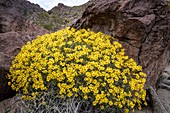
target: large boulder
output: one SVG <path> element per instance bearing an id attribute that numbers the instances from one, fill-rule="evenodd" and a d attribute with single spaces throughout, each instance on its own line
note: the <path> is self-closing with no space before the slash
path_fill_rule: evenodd
<path id="1" fill-rule="evenodd" d="M 21 15 L 20 14 L 17 10 L 15 10 L 12 8 L 7 7 L 3 5 L 4 6 L 0 6 L 0 101 L 1 101 L 7 98 L 12 97 L 15 93 L 15 92 L 11 90 L 11 88 L 7 85 L 8 81 L 6 77 L 6 76 L 9 72 L 9 68 L 11 64 L 11 62 L 20 50 L 20 49 L 26 42 L 36 38 L 38 35 L 42 35 L 46 33 L 48 33 L 50 32 L 34 24 L 30 21 Z M 24 0 L 20 0 L 22 1 Z"/>
<path id="2" fill-rule="evenodd" d="M 8 73 L 9 68 L 12 60 L 15 55 L 17 54 L 21 47 L 24 43 L 21 39 L 23 39 L 15 32 L 12 32 L 8 33 L 0 33 L 0 49 L 1 47 L 0 52 L 0 101 L 6 98 L 13 96 L 15 93 L 15 92 L 11 90 L 11 88 L 7 86 L 8 81 L 6 77 L 6 76 Z"/>
<path id="3" fill-rule="evenodd" d="M 87 7 L 82 17 L 74 24 L 71 26 L 78 29 L 83 28 L 89 28 L 96 32 L 100 31 L 113 36 L 123 45 L 126 50 L 126 54 L 132 58 L 139 64 L 143 66 L 143 71 L 147 74 L 146 89 L 150 86 L 154 87 L 157 80 L 162 70 L 164 69 L 168 62 L 170 54 L 169 55 L 169 50 L 168 46 L 170 38 L 170 9 L 166 0 L 97 0 Z"/>

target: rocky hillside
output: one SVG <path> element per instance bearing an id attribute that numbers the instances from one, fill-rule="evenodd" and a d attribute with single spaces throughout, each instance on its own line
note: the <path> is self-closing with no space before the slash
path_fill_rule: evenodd
<path id="1" fill-rule="evenodd" d="M 56 31 L 67 26 L 69 26 L 73 23 L 79 18 L 80 18 L 87 7 L 88 5 L 92 3 L 92 1 L 89 2 L 79 6 L 70 7 L 65 5 L 61 3 L 58 4 L 58 6 L 56 6 L 47 12 L 43 12 L 35 13 L 36 14 L 32 15 L 31 20 L 32 20 L 37 24 L 45 28 L 46 29 L 53 31 Z"/>
<path id="2" fill-rule="evenodd" d="M 0 32 L 4 32 L 16 30 L 17 28 L 14 27 L 19 26 L 21 25 L 19 21 L 16 25 L 15 22 L 19 19 L 16 19 L 22 17 L 26 19 L 27 19 L 35 13 L 41 12 L 45 12 L 45 10 L 38 5 L 37 4 L 33 4 L 28 1 L 24 0 L 1 0 L 0 3 Z M 5 15 L 8 15 L 6 18 Z M 9 19 L 12 18 L 13 18 L 13 20 Z"/>
<path id="3" fill-rule="evenodd" d="M 28 1 L 24 0 L 0 0 L 0 8 L 7 7 L 5 8 L 11 9 L 18 12 L 19 14 L 25 17 L 28 17 L 33 14 L 39 12 L 44 12 L 46 11 L 37 4 L 34 4 Z"/>
<path id="4" fill-rule="evenodd" d="M 86 7 L 90 4 L 91 4 L 92 0 L 89 2 L 79 6 L 70 7 L 65 5 L 61 3 L 56 6 L 47 12 L 42 8 L 39 5 L 28 2 L 30 1 L 22 0 L 1 0 L 0 3 L 0 9 L 3 9 L 4 7 L 14 11 L 18 13 L 17 14 L 28 19 L 35 24 L 36 24 L 43 27 L 44 28 L 51 31 L 56 31 L 67 26 L 69 26 L 79 18 L 80 18 L 85 10 Z M 2 27 L 1 24 L 0 27 Z"/>

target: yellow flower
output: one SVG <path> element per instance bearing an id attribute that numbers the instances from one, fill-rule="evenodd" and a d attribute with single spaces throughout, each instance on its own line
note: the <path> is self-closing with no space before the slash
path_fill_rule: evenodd
<path id="1" fill-rule="evenodd" d="M 102 109 L 106 108 L 102 105 L 101 108 Z"/>
<path id="2" fill-rule="evenodd" d="M 123 107 L 121 103 L 119 103 L 118 107 L 121 108 Z"/>
<path id="3" fill-rule="evenodd" d="M 69 97 L 70 97 L 74 94 L 70 92 L 66 95 Z"/>
<path id="4" fill-rule="evenodd" d="M 106 35 L 100 32 L 96 33 L 89 30 L 82 29 L 78 30 L 69 27 L 50 34 L 47 34 L 43 36 L 38 36 L 36 39 L 29 42 L 21 48 L 21 50 L 12 62 L 10 69 L 10 74 L 8 74 L 9 81 L 8 83 L 12 88 L 14 90 L 18 91 L 23 92 L 23 99 L 32 99 L 37 96 L 36 91 L 37 93 L 45 91 L 58 90 L 56 96 L 63 98 L 70 98 L 74 97 L 77 99 L 87 100 L 95 106 L 100 106 L 103 111 L 107 110 L 106 107 L 110 109 L 115 108 L 124 109 L 124 112 L 127 113 L 135 108 L 141 109 L 141 99 L 146 104 L 145 100 L 146 98 L 146 92 L 144 87 L 146 80 L 146 74 L 142 71 L 142 67 L 138 65 L 133 59 L 125 55 L 125 51 L 122 46 L 119 42 L 115 41 L 113 37 Z"/>
<path id="5" fill-rule="evenodd" d="M 96 106 L 97 102 L 98 101 L 93 101 L 93 106 Z"/>
<path id="6" fill-rule="evenodd" d="M 85 94 L 84 99 L 87 100 L 88 98 L 87 94 L 86 96 Z"/>
<path id="7" fill-rule="evenodd" d="M 129 109 L 125 108 L 124 111 L 125 113 L 129 113 Z"/>
<path id="8" fill-rule="evenodd" d="M 109 105 L 112 106 L 113 104 L 113 102 L 111 101 L 109 101 Z"/>
<path id="9" fill-rule="evenodd" d="M 73 42 L 71 41 L 70 40 L 67 44 L 71 45 Z"/>

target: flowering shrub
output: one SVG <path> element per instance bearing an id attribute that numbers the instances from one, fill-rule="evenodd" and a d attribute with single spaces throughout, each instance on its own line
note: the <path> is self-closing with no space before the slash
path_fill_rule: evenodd
<path id="1" fill-rule="evenodd" d="M 12 65 L 10 69 L 10 73 L 7 77 L 12 81 L 8 83 L 14 90 L 19 91 L 23 94 L 23 99 L 31 99 L 36 97 L 39 93 L 44 91 L 47 92 L 52 90 L 58 92 L 55 94 L 61 98 L 76 98 L 80 100 L 88 101 L 94 106 L 99 106 L 104 111 L 110 109 L 114 110 L 117 109 L 124 112 L 129 112 L 129 110 L 134 110 L 135 106 L 141 109 L 141 101 L 145 101 L 146 92 L 144 89 L 144 84 L 146 80 L 146 74 L 142 72 L 142 67 L 137 65 L 135 61 L 124 54 L 124 49 L 122 49 L 122 45 L 111 37 L 103 34 L 101 32 L 95 33 L 89 30 L 82 29 L 80 30 L 76 30 L 72 28 L 66 28 L 57 32 L 40 36 L 36 39 L 22 47 L 21 51 L 15 58 L 12 62 Z"/>

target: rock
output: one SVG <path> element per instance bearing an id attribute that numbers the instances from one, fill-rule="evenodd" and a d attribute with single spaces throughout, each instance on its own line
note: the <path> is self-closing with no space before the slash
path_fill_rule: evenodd
<path id="1" fill-rule="evenodd" d="M 159 89 L 165 89 L 170 91 L 170 62 L 169 65 L 165 67 L 164 71 L 162 72 L 158 80 L 157 79 L 156 88 Z"/>
<path id="2" fill-rule="evenodd" d="M 27 19 L 28 19 L 22 16 L 22 15 L 21 16 L 19 12 L 17 12 L 17 11 L 10 8 L 5 8 L 5 7 L 2 7 L 0 8 L 0 19 L 1 21 L 0 21 L 0 33 L 10 32 L 10 31 L 23 32 L 24 33 L 28 32 L 30 28 L 33 31 L 33 35 L 35 32 L 37 32 L 37 33 L 40 32 L 39 34 L 41 34 L 42 31 L 41 30 L 44 30 L 45 31 L 44 29 L 38 26 L 37 28 L 37 25 L 34 25 L 33 22 L 31 22 L 30 20 Z M 34 30 L 38 30 L 38 31 L 34 31 Z M 39 31 L 38 29 L 40 29 Z M 47 30 L 46 31 L 47 31 Z"/>
<path id="3" fill-rule="evenodd" d="M 149 86 L 154 86 L 161 72 L 167 64 L 170 56 L 168 47 L 170 39 L 170 9 L 168 8 L 168 4 L 166 0 L 137 0 L 139 1 L 133 0 L 96 0 L 95 2 L 88 6 L 80 19 L 74 24 L 71 26 L 77 29 L 85 28 L 89 28 L 96 32 L 100 31 L 109 35 L 113 35 L 123 46 L 126 50 L 126 54 L 135 60 L 138 64 L 143 66 L 143 70 L 147 75 L 146 88 L 149 88 Z"/>
<path id="4" fill-rule="evenodd" d="M 163 104 L 163 105 L 165 108 L 167 112 L 168 113 L 170 113 L 170 91 L 169 91 L 165 89 L 159 89 L 158 88 L 157 93 L 160 99 Z"/>
<path id="5" fill-rule="evenodd" d="M 29 18 L 30 16 L 31 15 L 38 12 L 44 12 L 46 11 L 37 4 L 34 4 L 26 0 L 1 0 L 0 3 L 0 10 L 3 6 L 4 7 L 8 9 L 13 9 L 11 10 L 16 11 L 22 16 Z"/>
<path id="6" fill-rule="evenodd" d="M 158 88 L 165 89 L 170 91 L 170 64 L 169 67 L 168 65 L 162 73 L 159 79 L 158 78 L 158 82 L 157 85 L 158 83 Z"/>
<path id="7" fill-rule="evenodd" d="M 165 107 L 160 99 L 160 98 L 157 94 L 155 90 L 150 86 L 149 89 L 150 94 L 153 106 L 153 109 L 154 113 L 168 113 L 168 112 L 165 108 Z"/>
<path id="8" fill-rule="evenodd" d="M 15 94 L 7 84 L 8 82 L 6 76 L 9 72 L 9 68 L 13 59 L 17 54 L 20 50 L 20 49 L 26 42 L 36 38 L 38 35 L 42 35 L 46 33 L 49 33 L 49 31 L 44 29 L 41 27 L 34 24 L 30 21 L 24 17 L 16 10 L 14 10 L 15 8 L 10 7 L 10 8 L 5 6 L 8 4 L 2 4 L 2 1 L 0 1 L 0 43 L 0 85 L 0 101 L 1 101 L 7 98 L 11 97 Z M 23 1 L 25 0 L 21 0 L 19 1 Z"/>
<path id="9" fill-rule="evenodd" d="M 14 57 L 19 51 L 21 47 L 24 43 L 21 39 L 22 39 L 20 35 L 15 32 L 11 32 L 7 33 L 0 33 L 0 49 L 1 47 L 0 52 L 0 101 L 7 98 L 12 97 L 15 93 L 11 88 L 7 86 L 8 82 L 7 78 L 6 77 L 6 76 L 8 73 L 9 68 L 12 60 Z"/>
<path id="10" fill-rule="evenodd" d="M 12 90 L 11 87 L 8 86 L 7 83 L 8 85 L 8 81 L 6 77 L 6 76 L 8 73 L 9 72 L 3 69 L 5 67 L 6 69 L 5 65 L 4 67 L 0 67 L 0 102 L 5 99 L 13 97 L 15 95 L 15 91 Z M 1 58 L 1 53 L 0 56 Z M 0 62 L 1 64 L 1 60 Z"/>
<path id="11" fill-rule="evenodd" d="M 21 35 L 16 32 L 8 32 L 6 33 L 0 33 L 0 56 L 1 54 L 0 61 L 0 68 L 4 70 L 8 71 L 11 63 L 11 61 L 17 54 L 20 50 L 20 49 L 26 42 L 27 41 L 23 38 L 22 37 Z M 29 41 L 29 39 L 26 40 Z"/>
<path id="12" fill-rule="evenodd" d="M 10 98 L 0 102 L 0 113 L 23 113 L 21 108 L 20 107 L 22 104 L 21 98 L 17 96 L 16 96 L 12 98 Z"/>
<path id="13" fill-rule="evenodd" d="M 156 86 L 157 84 L 157 91 L 156 91 L 159 97 L 167 112 L 170 113 L 170 64 L 167 66 L 166 67 L 164 71 L 163 71 L 159 79 L 158 80 Z"/>
<path id="14" fill-rule="evenodd" d="M 0 101 L 2 100 L 10 97 L 13 96 L 14 92 L 12 91 L 10 87 L 7 86 L 7 84 L 8 80 L 7 80 L 6 76 L 9 71 L 9 68 L 13 59 L 17 54 L 20 50 L 21 47 L 28 41 L 30 41 L 30 39 L 36 39 L 34 38 L 38 35 L 43 35 L 43 34 L 48 32 L 46 30 L 46 32 L 42 30 L 42 32 L 36 33 L 36 32 L 41 31 L 38 28 L 35 33 L 34 28 L 31 31 L 31 29 L 24 33 L 18 32 L 12 32 L 0 33 L 0 65 L 0 97 Z"/>

